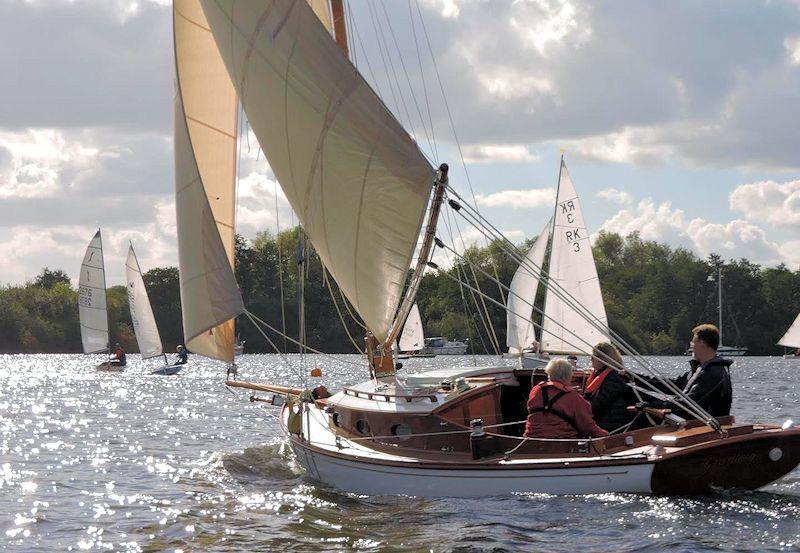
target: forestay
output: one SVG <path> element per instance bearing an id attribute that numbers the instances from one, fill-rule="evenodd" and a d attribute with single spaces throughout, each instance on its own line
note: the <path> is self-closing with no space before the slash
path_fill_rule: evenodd
<path id="1" fill-rule="evenodd" d="M 237 120 L 237 97 L 220 56 L 198 0 L 174 0 L 174 42 L 177 83 L 174 132 L 176 204 L 183 325 L 187 345 L 193 352 L 232 363 L 234 337 L 233 318 L 244 310 L 233 272 L 235 234 L 234 230 Z"/>
<path id="2" fill-rule="evenodd" d="M 142 358 L 145 359 L 161 355 L 163 351 L 160 337 L 139 264 L 132 245 L 130 245 L 126 262 L 126 270 L 127 292 L 131 317 L 137 341 Z"/>
<path id="3" fill-rule="evenodd" d="M 590 241 L 579 201 L 565 163 L 562 159 L 554 221 L 551 254 L 548 270 L 549 279 L 545 300 L 545 314 L 542 337 L 542 350 L 554 353 L 581 353 L 589 351 L 594 344 L 608 339 L 608 324 Z M 554 284 L 560 285 L 561 293 L 554 292 Z"/>
<path id="4" fill-rule="evenodd" d="M 535 332 L 532 320 L 533 305 L 538 291 L 543 264 L 551 227 L 552 220 L 547 222 L 512 279 L 507 304 L 507 344 L 509 353 L 516 354 L 520 353 L 523 349 L 531 347 L 535 339 Z"/>
<path id="5" fill-rule="evenodd" d="M 81 335 L 84 354 L 108 351 L 109 347 L 109 336 L 104 266 L 101 234 L 99 228 L 87 248 L 80 270 L 78 298 Z"/>
<path id="6" fill-rule="evenodd" d="M 400 351 L 416 351 L 422 349 L 424 345 L 424 334 L 419 309 L 416 302 L 412 307 L 406 320 L 399 343 Z"/>
<path id="7" fill-rule="evenodd" d="M 795 348 L 800 348 L 800 313 L 798 315 L 790 327 L 781 339 L 779 340 L 778 345 Z"/>
<path id="8" fill-rule="evenodd" d="M 384 342 L 400 299 L 435 174 L 417 146 L 337 46 L 332 37 L 306 3 L 278 0 L 269 3 L 241 2 L 230 0 L 202 0 L 203 8 L 248 119 L 287 198 L 326 267 L 377 338 Z"/>

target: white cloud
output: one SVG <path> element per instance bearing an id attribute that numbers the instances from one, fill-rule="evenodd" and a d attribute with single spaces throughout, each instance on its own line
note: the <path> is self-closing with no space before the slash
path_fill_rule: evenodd
<path id="1" fill-rule="evenodd" d="M 737 219 L 724 224 L 706 222 L 701 219 L 696 219 L 691 222 L 686 230 L 687 234 L 692 238 L 696 251 L 704 257 L 712 253 L 716 253 L 727 259 L 733 259 L 746 258 L 752 261 L 769 265 L 774 265 L 787 260 L 782 257 L 780 244 L 769 240 L 765 231 L 749 222 Z"/>
<path id="2" fill-rule="evenodd" d="M 45 228 L 33 226 L 15 226 L 0 233 L 0 257 L 3 261 L 2 283 L 20 283 L 32 279 L 45 267 L 64 270 L 76 285 L 81 260 L 85 249 L 97 229 L 91 226 L 62 225 Z M 114 228 L 103 228 L 104 257 L 108 287 L 124 283 L 124 267 L 129 241 L 133 241 L 143 272 L 155 267 L 177 266 L 177 250 L 174 241 L 165 236 L 154 223 L 144 228 L 137 230 Z"/>
<path id="3" fill-rule="evenodd" d="M 476 195 L 476 200 L 479 206 L 490 208 L 495 207 L 508 207 L 514 209 L 527 209 L 544 206 L 552 206 L 555 201 L 555 191 L 551 188 L 543 188 L 541 189 L 517 190 L 507 190 L 486 195 Z"/>
<path id="4" fill-rule="evenodd" d="M 657 130 L 649 128 L 633 128 L 629 127 L 618 132 L 566 141 L 560 143 L 568 150 L 575 153 L 576 157 L 591 161 L 620 163 L 651 164 L 663 162 L 670 156 L 674 154 L 674 150 L 660 141 Z"/>
<path id="5" fill-rule="evenodd" d="M 791 37 L 787 37 L 784 41 L 784 46 L 786 50 L 789 63 L 796 66 L 800 64 L 800 37 L 796 36 Z"/>
<path id="6" fill-rule="evenodd" d="M 766 181 L 740 185 L 730 194 L 729 200 L 730 208 L 735 211 L 741 212 L 747 220 L 762 223 L 766 223 L 778 227 L 792 227 L 800 231 L 800 180 L 781 183 Z"/>
<path id="7" fill-rule="evenodd" d="M 547 48 L 551 43 L 558 44 L 568 38 L 570 44 L 574 47 L 580 46 L 590 37 L 592 32 L 587 20 L 581 19 L 575 3 L 567 0 L 536 0 L 527 2 L 523 1 L 514 3 L 515 13 L 510 20 L 511 27 L 516 30 L 526 43 L 532 46 L 540 55 L 544 56 Z"/>
<path id="8" fill-rule="evenodd" d="M 281 230 L 291 227 L 293 216 L 291 208 L 280 186 L 276 186 L 276 181 L 272 175 L 258 172 L 253 172 L 239 179 L 238 185 L 237 218 L 237 232 L 247 237 L 253 237 L 257 232 L 264 231 L 276 232 L 276 223 L 280 223 Z M 276 221 L 276 190 L 277 192 L 277 206 L 278 212 Z"/>
<path id="9" fill-rule="evenodd" d="M 466 146 L 463 151 L 466 163 L 527 163 L 539 161 L 539 156 L 535 153 L 530 152 L 527 146 L 523 145 L 495 145 L 488 144 L 484 145 L 476 145 Z"/>
<path id="10" fill-rule="evenodd" d="M 746 258 L 757 263 L 772 265 L 782 262 L 791 263 L 798 257 L 798 245 L 791 242 L 779 243 L 771 240 L 763 229 L 748 221 L 739 219 L 724 223 L 711 223 L 699 217 L 688 221 L 683 210 L 674 208 L 669 201 L 657 205 L 649 198 L 639 202 L 635 208 L 623 209 L 602 224 L 599 230 L 618 233 L 624 236 L 632 232 L 639 232 L 642 239 L 665 242 L 673 246 L 688 247 L 704 258 L 714 252 L 727 259 Z"/>
<path id="11" fill-rule="evenodd" d="M 61 131 L 54 129 L 31 129 L 24 132 L 0 132 L 0 151 L 5 150 L 8 158 L 0 167 L 0 198 L 38 198 L 52 196 L 64 191 L 63 173 L 68 172 L 74 174 L 90 169 L 103 154 L 97 147 L 88 147 L 77 141 L 67 139 Z"/>
<path id="12" fill-rule="evenodd" d="M 633 203 L 633 197 L 628 192 L 611 187 L 612 188 L 607 188 L 597 192 L 595 196 L 623 205 L 628 205 Z"/>

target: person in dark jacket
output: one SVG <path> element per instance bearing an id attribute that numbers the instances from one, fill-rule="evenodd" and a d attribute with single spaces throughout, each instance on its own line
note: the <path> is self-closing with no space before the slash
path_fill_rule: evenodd
<path id="1" fill-rule="evenodd" d="M 119 343 L 115 343 L 113 355 L 109 363 L 110 366 L 126 367 L 126 355 L 124 350 Z"/>
<path id="2" fill-rule="evenodd" d="M 176 361 L 173 363 L 177 365 L 182 365 L 188 363 L 188 353 L 185 347 L 179 344 L 177 347 L 177 356 Z"/>
<path id="3" fill-rule="evenodd" d="M 566 359 L 554 359 L 549 362 L 545 369 L 549 380 L 535 386 L 531 391 L 527 405 L 529 415 L 527 421 L 524 436 L 534 438 L 558 438 L 562 439 L 607 436 L 608 432 L 597 426 L 592 417 L 591 407 L 581 394 L 570 386 L 573 370 L 572 365 Z"/>
<path id="4" fill-rule="evenodd" d="M 628 406 L 634 405 L 636 401 L 632 391 L 619 371 L 623 369 L 622 358 L 617 348 L 609 342 L 601 342 L 594 346 L 592 353 L 592 370 L 589 376 L 584 389 L 585 398 L 590 402 L 594 419 L 601 428 L 610 432 L 624 427 L 633 420 L 635 415 L 627 410 Z"/>
<path id="5" fill-rule="evenodd" d="M 732 400 L 732 385 L 729 368 L 734 361 L 718 357 L 716 351 L 719 345 L 719 330 L 713 324 L 703 324 L 694 328 L 691 343 L 693 358 L 689 361 L 690 369 L 681 375 L 670 380 L 686 395 L 714 417 L 726 416 L 730 415 Z M 681 416 L 688 418 L 694 418 L 677 405 L 669 403 L 665 405 Z M 649 381 L 663 389 L 660 383 L 650 377 L 644 377 Z"/>

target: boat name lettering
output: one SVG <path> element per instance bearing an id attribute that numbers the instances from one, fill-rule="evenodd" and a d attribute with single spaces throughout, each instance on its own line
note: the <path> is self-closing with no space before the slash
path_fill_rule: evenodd
<path id="1" fill-rule="evenodd" d="M 757 453 L 748 453 L 746 454 L 738 454 L 722 458 L 712 459 L 707 460 L 704 466 L 705 472 L 709 472 L 714 469 L 724 468 L 736 465 L 750 465 L 755 463 L 757 459 Z"/>

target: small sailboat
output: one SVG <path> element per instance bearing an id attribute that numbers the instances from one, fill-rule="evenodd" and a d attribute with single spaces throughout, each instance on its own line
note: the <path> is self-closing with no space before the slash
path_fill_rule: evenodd
<path id="1" fill-rule="evenodd" d="M 439 269 L 431 260 L 434 245 L 447 247 L 436 235 L 440 210 L 446 204 L 455 214 L 469 212 L 488 232 L 491 228 L 448 184 L 448 165 L 434 169 L 413 140 L 348 59 L 342 1 L 314 2 L 275 0 L 266 4 L 228 0 L 176 0 L 174 4 L 176 71 L 176 188 L 184 327 L 191 340 L 244 312 L 254 322 L 258 321 L 244 306 L 225 247 L 231 226 L 219 224 L 214 176 L 232 174 L 210 161 L 235 150 L 227 140 L 235 135 L 199 98 L 229 101 L 234 113 L 237 95 L 276 177 L 321 260 L 367 328 L 364 368 L 371 378 L 330 395 L 326 390 L 238 381 L 227 381 L 228 386 L 284 396 L 281 425 L 298 462 L 313 479 L 354 493 L 478 497 L 519 492 L 560 493 L 704 493 L 716 487 L 760 488 L 793 470 L 800 461 L 800 427 L 743 423 L 729 416 L 715 417 L 677 390 L 670 398 L 691 414 L 691 420 L 672 417 L 661 426 L 624 432 L 604 438 L 551 440 L 523 437 L 519 426 L 527 414 L 524 399 L 543 375 L 531 369 L 505 366 L 458 367 L 398 376 L 392 348 L 413 306 L 425 268 Z M 589 249 L 588 237 L 563 162 L 553 235 L 569 247 L 553 257 L 545 317 L 557 320 L 543 330 L 543 350 L 568 353 L 582 335 L 582 354 L 598 340 L 609 338 L 631 351 L 623 339 L 609 331 L 600 296 L 586 290 L 596 284 L 596 271 L 575 266 L 574 255 Z M 407 279 L 420 233 L 423 238 L 411 279 Z M 634 359 L 668 384 L 641 355 Z M 581 335 L 576 329 L 585 324 L 595 332 Z M 222 359 L 221 353 L 208 350 L 202 354 Z"/>
<path id="2" fill-rule="evenodd" d="M 792 348 L 794 351 L 790 353 L 785 353 L 783 356 L 784 359 L 800 359 L 800 313 L 796 318 L 784 335 L 778 342 L 778 344 L 787 348 Z"/>
<path id="3" fill-rule="evenodd" d="M 436 355 L 422 351 L 426 344 L 426 339 L 425 337 L 418 305 L 415 303 L 412 307 L 403 328 L 399 342 L 399 359 L 407 359 L 415 357 L 433 357 Z"/>
<path id="4" fill-rule="evenodd" d="M 152 371 L 151 374 L 164 375 L 175 375 L 182 369 L 184 365 L 169 363 L 164 353 L 160 336 L 144 282 L 139 264 L 132 244 L 130 244 L 126 262 L 127 293 L 132 321 L 141 356 L 143 360 L 161 356 L 164 362 L 163 366 Z"/>
<path id="5" fill-rule="evenodd" d="M 734 346 L 724 345 L 723 338 L 723 290 L 722 286 L 723 276 L 722 265 L 718 269 L 717 281 L 718 283 L 718 325 L 720 341 L 717 350 L 717 354 L 721 357 L 733 357 L 746 355 L 748 348 L 740 346 Z M 708 281 L 714 281 L 713 275 L 708 277 Z"/>
<path id="6" fill-rule="evenodd" d="M 110 353 L 109 327 L 106 292 L 106 287 L 101 232 L 99 228 L 88 246 L 81 265 L 79 280 L 78 301 L 80 326 L 83 350 L 85 354 Z M 94 367 L 98 370 L 109 372 L 121 372 L 125 368 L 121 365 L 112 363 L 107 360 Z"/>
<path id="7" fill-rule="evenodd" d="M 507 343 L 510 356 L 518 356 L 524 369 L 546 365 L 550 354 L 577 355 L 585 353 L 585 345 L 609 340 L 608 324 L 599 281 L 580 202 L 563 157 L 560 164 L 554 217 L 544 227 L 513 277 L 507 302 Z M 535 299 L 542 279 L 546 288 L 541 327 L 541 339 L 537 342 L 532 318 Z M 546 272 L 544 262 L 548 241 L 551 245 L 549 266 Z"/>

